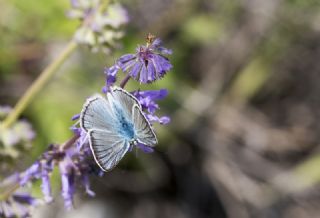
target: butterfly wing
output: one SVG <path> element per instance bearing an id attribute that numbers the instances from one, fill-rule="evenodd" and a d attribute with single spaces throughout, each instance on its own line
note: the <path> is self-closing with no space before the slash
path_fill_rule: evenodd
<path id="1" fill-rule="evenodd" d="M 90 146 L 94 157 L 97 163 L 102 170 L 108 171 L 115 167 L 124 156 L 130 148 L 130 144 L 116 133 L 110 133 L 102 130 L 94 129 L 89 131 L 90 139 Z"/>
<path id="2" fill-rule="evenodd" d="M 83 129 L 87 131 L 91 130 L 92 129 L 99 129 L 103 130 L 107 132 L 113 132 L 113 124 L 115 119 L 111 109 L 111 107 L 109 103 L 105 98 L 100 95 L 97 94 L 92 97 L 88 99 L 84 105 L 80 118 L 80 124 Z"/>
<path id="3" fill-rule="evenodd" d="M 140 104 L 136 98 L 131 94 L 123 89 L 118 87 L 114 87 L 111 89 L 111 93 L 114 99 L 114 102 L 116 102 L 121 105 L 127 115 L 129 119 L 132 118 L 132 109 L 134 105 L 138 105 L 141 108 Z"/>
<path id="4" fill-rule="evenodd" d="M 136 134 L 139 141 L 140 142 L 144 144 L 150 146 L 154 146 L 156 143 L 157 145 L 157 139 L 155 134 L 150 124 L 144 115 L 142 111 L 139 106 L 140 105 L 134 105 L 132 109 L 132 117 Z"/>
<path id="5" fill-rule="evenodd" d="M 106 99 L 100 95 L 96 95 L 91 98 L 89 98 L 85 104 L 81 113 L 81 127 L 87 131 L 90 137 L 90 146 L 96 161 L 102 170 L 107 171 L 116 166 L 130 148 L 129 140 L 125 139 L 124 135 L 120 135 L 121 131 L 118 131 L 119 125 L 119 114 L 125 113 L 128 119 L 132 121 L 135 134 L 139 142 L 140 142 L 149 146 L 154 146 L 157 142 L 156 136 L 152 129 L 150 124 L 142 112 L 141 106 L 135 97 L 121 88 L 113 88 L 110 93 L 107 94 L 107 99 Z"/>

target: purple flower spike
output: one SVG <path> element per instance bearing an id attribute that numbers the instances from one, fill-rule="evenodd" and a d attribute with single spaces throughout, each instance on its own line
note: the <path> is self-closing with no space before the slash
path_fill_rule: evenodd
<path id="1" fill-rule="evenodd" d="M 158 100 L 164 99 L 168 94 L 168 92 L 165 88 L 160 90 L 154 90 L 136 91 L 132 93 L 138 100 L 140 103 L 143 109 L 143 110 L 148 113 L 145 114 L 148 120 L 152 123 L 157 122 L 164 125 L 168 124 L 170 122 L 170 118 L 167 116 L 159 117 L 155 115 L 155 112 L 159 109 L 159 105 L 155 102 Z"/>
<path id="2" fill-rule="evenodd" d="M 25 193 L 17 193 L 12 196 L 14 201 L 15 201 L 22 204 L 28 204 L 26 205 L 36 206 L 38 203 L 38 201 L 33 197 L 29 194 Z"/>
<path id="3" fill-rule="evenodd" d="M 44 196 L 44 200 L 48 203 L 52 202 L 53 199 L 51 195 L 51 188 L 49 174 L 49 170 L 51 171 L 51 169 L 50 169 L 46 169 L 50 167 L 48 167 L 45 162 L 43 164 L 42 162 L 41 178 L 42 182 L 41 187 L 42 192 Z"/>
<path id="4" fill-rule="evenodd" d="M 109 68 L 105 68 L 104 72 L 106 76 L 106 85 L 107 86 L 103 87 L 103 93 L 106 93 L 109 89 L 116 81 L 116 75 L 120 68 L 116 65 L 113 66 Z"/>
<path id="5" fill-rule="evenodd" d="M 20 185 L 23 186 L 28 182 L 35 177 L 37 177 L 38 178 L 40 173 L 38 172 L 40 172 L 39 168 L 40 170 L 40 165 L 39 161 L 36 161 L 36 162 L 24 172 L 22 178 L 20 180 Z"/>
<path id="6" fill-rule="evenodd" d="M 85 144 L 88 143 L 88 137 L 86 132 L 81 128 L 77 128 L 77 130 L 76 128 L 77 134 L 81 137 L 77 140 L 76 145 L 79 152 Z"/>
<path id="7" fill-rule="evenodd" d="M 160 100 L 166 97 L 168 93 L 169 92 L 165 89 L 160 89 L 162 90 L 155 90 L 137 91 L 132 94 L 139 100 L 139 101 L 143 108 L 144 110 L 145 108 L 148 112 L 153 114 L 159 107 L 157 103 L 155 102 L 158 100 Z"/>
<path id="8" fill-rule="evenodd" d="M 171 121 L 170 117 L 166 116 L 161 117 L 159 118 L 158 116 L 151 114 L 147 114 L 146 116 L 148 120 L 152 123 L 157 122 L 163 125 L 169 124 L 168 123 Z"/>
<path id="9" fill-rule="evenodd" d="M 155 39 L 150 33 L 147 38 L 147 44 L 145 45 L 138 46 L 135 54 L 126 54 L 120 57 L 116 62 L 114 66 L 112 66 L 106 70 L 107 78 L 107 86 L 111 84 L 108 80 L 113 79 L 120 68 L 123 72 L 126 72 L 133 78 L 141 83 L 150 83 L 163 77 L 167 72 L 171 70 L 172 66 L 167 57 L 163 56 L 172 54 L 172 50 L 162 47 L 160 38 Z"/>
<path id="10" fill-rule="evenodd" d="M 78 114 L 74 115 L 71 119 L 73 121 L 78 120 L 80 118 L 80 114 Z"/>
<path id="11" fill-rule="evenodd" d="M 84 174 L 82 177 L 82 182 L 85 188 L 86 192 L 89 196 L 94 197 L 95 195 L 95 193 L 90 189 L 90 185 L 89 178 L 87 174 Z"/>
<path id="12" fill-rule="evenodd" d="M 138 143 L 136 146 L 144 152 L 147 153 L 151 153 L 155 150 L 153 148 L 142 143 Z"/>
<path id="13" fill-rule="evenodd" d="M 73 208 L 73 201 L 74 187 L 74 182 L 70 172 L 70 165 L 64 160 L 59 163 L 59 168 L 61 176 L 61 186 L 62 188 L 61 193 L 64 200 L 64 204 L 66 209 L 68 209 L 68 210 Z"/>

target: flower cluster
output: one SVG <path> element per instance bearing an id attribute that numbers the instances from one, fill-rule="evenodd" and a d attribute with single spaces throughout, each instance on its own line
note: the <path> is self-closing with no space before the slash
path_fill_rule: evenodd
<path id="1" fill-rule="evenodd" d="M 0 217 L 30 217 L 30 212 L 33 208 L 41 203 L 39 200 L 33 197 L 28 193 L 17 192 L 11 195 L 8 195 L 8 192 L 5 192 L 9 189 L 7 187 L 14 183 L 16 185 L 19 180 L 19 175 L 20 174 L 16 173 L 6 178 L 0 182 L 0 190 L 2 190 L 1 194 L 0 195 Z"/>
<path id="2" fill-rule="evenodd" d="M 102 90 L 105 93 L 109 91 L 111 86 L 115 84 L 117 80 L 117 73 L 121 70 L 127 72 L 127 76 L 124 80 L 125 84 L 130 77 L 142 83 L 150 83 L 162 78 L 172 67 L 172 66 L 168 58 L 163 55 L 172 55 L 172 51 L 162 46 L 161 40 L 148 33 L 146 45 L 138 46 L 135 54 L 126 54 L 122 56 L 116 61 L 114 65 L 105 69 L 106 83 Z M 142 106 L 145 114 L 150 123 L 157 122 L 161 124 L 167 124 L 170 122 L 170 118 L 166 116 L 159 117 L 154 113 L 160 108 L 156 101 L 163 99 L 167 96 L 168 92 L 165 88 L 160 90 L 155 90 L 133 91 L 132 93 L 138 100 Z"/>
<path id="3" fill-rule="evenodd" d="M 92 157 L 89 146 L 84 146 L 80 149 L 75 145 L 81 141 L 81 136 L 76 133 L 74 137 L 76 140 L 72 141 L 66 149 L 62 149 L 60 145 L 54 144 L 49 146 L 46 152 L 43 153 L 40 158 L 35 161 L 32 165 L 23 172 L 14 174 L 2 182 L 0 183 L 0 187 L 9 187 L 13 184 L 19 184 L 20 187 L 24 187 L 36 180 L 41 180 L 41 190 L 43 194 L 43 199 L 38 199 L 26 193 L 15 193 L 7 198 L 5 201 L 1 201 L 2 197 L 0 194 L 0 217 L 30 217 L 30 210 L 35 206 L 45 203 L 49 203 L 53 201 L 50 179 L 52 172 L 56 166 L 59 170 L 61 181 L 61 194 L 64 201 L 65 208 L 69 209 L 73 208 L 73 200 L 75 191 L 77 186 L 82 186 L 87 194 L 92 197 L 96 195 L 90 188 L 89 176 L 93 174 L 100 176 L 102 175 L 102 171 L 98 169 Z"/>
<path id="4" fill-rule="evenodd" d="M 16 122 L 9 128 L 3 129 L 0 132 L 0 151 L 1 155 L 8 156 L 15 158 L 19 156 L 20 152 L 31 147 L 31 143 L 35 136 L 35 133 L 32 128 L 30 124 L 30 123 L 25 120 L 20 120 Z M 0 120 L 4 119 L 11 111 L 11 107 L 7 106 L 0 106 Z"/>
<path id="5" fill-rule="evenodd" d="M 94 171 L 92 170 L 95 166 L 95 163 L 90 159 L 91 155 L 90 151 L 88 147 L 84 147 L 80 150 L 73 146 L 65 150 L 61 150 L 60 145 L 50 145 L 47 151 L 30 167 L 20 175 L 19 182 L 21 186 L 25 186 L 29 182 L 30 182 L 34 179 L 42 179 L 41 189 L 44 196 L 44 200 L 48 203 L 52 201 L 50 178 L 51 173 L 55 166 L 59 167 L 59 171 L 61 176 L 61 187 L 62 196 L 64 200 L 66 209 L 72 208 L 73 204 L 73 197 L 75 189 L 76 183 L 80 182 L 83 186 L 89 196 L 94 196 L 94 192 L 90 190 L 89 179 L 89 174 Z"/>
<path id="6" fill-rule="evenodd" d="M 120 69 L 124 72 L 128 72 L 129 76 L 137 80 L 141 83 L 150 83 L 161 78 L 170 70 L 171 70 L 172 66 L 168 59 L 165 55 L 169 55 L 172 54 L 172 51 L 162 46 L 162 42 L 159 38 L 155 38 L 152 34 L 148 34 L 147 39 L 147 44 L 138 46 L 135 54 L 126 54 L 122 56 L 116 61 L 115 65 L 105 69 L 106 79 L 106 85 L 105 92 L 111 86 L 115 83 L 117 74 Z"/>
<path id="7" fill-rule="evenodd" d="M 88 141 L 88 133 L 76 124 L 70 128 L 74 131 L 74 137 L 62 145 L 53 144 L 28 168 L 24 172 L 12 175 L 10 180 L 12 184 L 18 184 L 21 188 L 36 180 L 41 180 L 41 188 L 43 195 L 43 199 L 37 199 L 27 194 L 10 193 L 0 197 L 0 216 L 9 217 L 17 216 L 24 217 L 28 217 L 30 207 L 37 205 L 41 202 L 49 203 L 53 201 L 50 179 L 53 169 L 58 168 L 61 179 L 61 194 L 64 201 L 64 205 L 68 209 L 73 207 L 73 199 L 76 187 L 80 185 L 84 188 L 86 193 L 90 196 L 94 196 L 94 192 L 90 189 L 89 176 L 93 174 L 101 176 L 103 173 L 98 167 L 93 158 Z M 161 46 L 159 38 L 155 40 L 149 35 L 149 40 L 146 46 L 140 46 L 139 51 L 136 55 L 126 56 L 122 56 L 117 62 L 115 66 L 108 68 L 107 73 L 106 85 L 104 93 L 108 91 L 110 86 L 114 84 L 117 80 L 116 75 L 118 71 L 112 71 L 112 68 L 117 67 L 125 71 L 129 71 L 129 76 L 124 79 L 121 83 L 122 89 L 128 81 L 130 77 L 137 79 L 142 83 L 147 83 L 159 79 L 165 75 L 168 70 L 172 67 L 168 59 L 161 55 L 171 53 L 171 51 Z M 158 117 L 156 114 L 159 108 L 157 101 L 165 98 L 169 92 L 165 89 L 158 90 L 137 90 L 131 92 L 137 99 L 140 103 L 145 114 L 150 123 L 157 122 L 161 124 L 166 124 L 170 122 L 170 118 L 167 116 Z M 153 151 L 152 147 L 143 144 L 137 143 L 137 147 L 148 153 Z M 79 113 L 71 119 L 76 120 L 80 118 Z M 24 130 L 24 133 L 30 136 L 32 132 Z M 9 185 L 1 182 L 0 187 Z M 73 2 L 75 4 L 81 0 Z"/>
<path id="8" fill-rule="evenodd" d="M 109 54 L 111 48 L 117 46 L 117 41 L 124 36 L 122 29 L 121 29 L 129 20 L 127 12 L 121 5 L 117 3 L 106 6 L 103 1 L 97 0 L 71 0 L 72 9 L 69 11 L 68 16 L 71 18 L 79 19 L 82 23 L 76 32 L 74 38 L 78 43 L 87 45 L 91 47 L 93 51 L 97 51 L 100 49 Z"/>
<path id="9" fill-rule="evenodd" d="M 168 95 L 168 91 L 166 89 L 162 89 L 160 90 L 152 90 L 140 91 L 140 90 L 132 92 L 133 95 L 137 98 L 141 105 L 143 109 L 148 120 L 152 123 L 157 122 L 164 125 L 169 123 L 171 119 L 167 116 L 158 117 L 155 113 L 159 108 L 159 105 L 155 101 L 163 99 Z"/>

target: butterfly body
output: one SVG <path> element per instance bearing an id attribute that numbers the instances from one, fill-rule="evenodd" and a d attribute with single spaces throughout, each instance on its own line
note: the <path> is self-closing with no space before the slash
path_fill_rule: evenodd
<path id="1" fill-rule="evenodd" d="M 149 146 L 153 146 L 158 142 L 150 124 L 142 112 L 141 106 L 136 98 L 121 88 L 112 88 L 111 91 L 107 94 L 106 98 L 97 94 L 87 100 L 83 107 L 80 118 L 81 122 L 80 121 L 81 128 L 85 130 L 88 133 L 91 150 L 96 161 L 102 170 L 107 171 L 115 167 L 124 156 L 131 146 L 141 143 Z"/>

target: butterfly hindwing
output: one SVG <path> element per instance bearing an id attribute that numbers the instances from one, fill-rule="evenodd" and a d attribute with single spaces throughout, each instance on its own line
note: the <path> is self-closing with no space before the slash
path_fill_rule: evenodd
<path id="1" fill-rule="evenodd" d="M 108 171 L 115 167 L 128 151 L 130 147 L 130 145 L 127 140 L 124 140 L 121 136 L 103 131 L 103 130 L 94 129 L 89 131 L 90 139 L 90 146 L 93 153 L 95 159 L 98 164 L 103 171 Z"/>
<path id="2" fill-rule="evenodd" d="M 157 144 L 157 139 L 155 134 L 150 124 L 144 115 L 142 111 L 138 105 L 134 105 L 132 109 L 132 113 L 133 117 L 132 117 L 134 125 L 135 132 L 139 141 L 146 145 L 151 146 L 155 146 L 153 145 Z"/>

